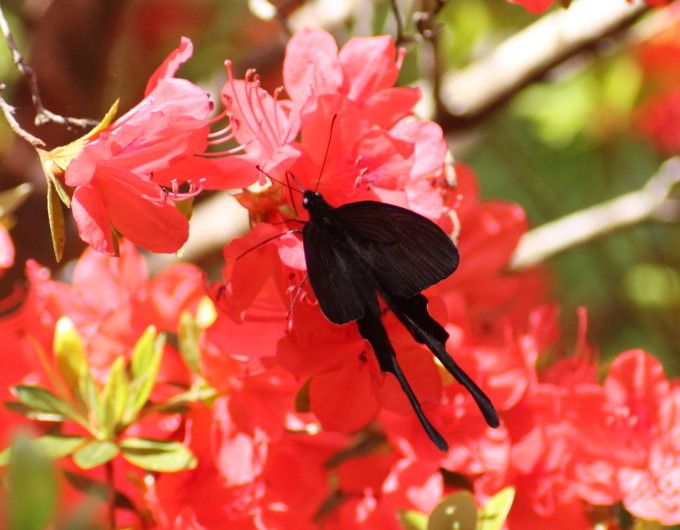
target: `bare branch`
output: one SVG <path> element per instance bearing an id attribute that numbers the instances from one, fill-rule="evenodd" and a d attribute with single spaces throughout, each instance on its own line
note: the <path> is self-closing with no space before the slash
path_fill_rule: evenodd
<path id="1" fill-rule="evenodd" d="M 13 131 L 33 146 L 36 147 L 42 147 L 46 144 L 42 140 L 32 135 L 23 129 L 15 118 L 13 113 L 16 111 L 15 107 L 9 105 L 0 95 L 0 106 L 7 121 Z M 4 90 L 5 86 L 4 84 L 0 86 L 0 90 Z"/>
<path id="2" fill-rule="evenodd" d="M 680 158 L 671 158 L 662 165 L 658 171 L 641 190 L 631 192 L 603 203 L 569 215 L 534 229 L 524 235 L 520 241 L 510 264 L 510 270 L 519 270 L 535 265 L 576 246 L 624 228 L 646 221 L 677 221 L 680 217 L 680 200 L 673 195 L 680 187 Z"/>
<path id="3" fill-rule="evenodd" d="M 49 122 L 53 122 L 66 125 L 73 125 L 84 128 L 95 126 L 98 123 L 94 120 L 64 117 L 53 113 L 45 108 L 41 99 L 36 75 L 34 71 L 25 61 L 23 56 L 19 51 L 3 12 L 1 5 L 0 7 L 0 28 L 6 40 L 11 53 L 13 62 L 19 71 L 24 75 L 28 82 L 33 104 L 37 112 L 35 120 L 35 125 L 41 125 Z M 17 131 L 18 123 L 13 118 L 14 109 L 10 106 L 13 123 L 9 120 L 13 130 Z M 38 140 L 25 131 L 20 135 L 33 145 L 36 145 L 34 141 L 28 140 L 26 135 L 31 136 L 34 140 Z M 3 105 L 3 110 L 8 117 L 8 111 Z M 44 145 L 41 140 L 39 145 Z"/>

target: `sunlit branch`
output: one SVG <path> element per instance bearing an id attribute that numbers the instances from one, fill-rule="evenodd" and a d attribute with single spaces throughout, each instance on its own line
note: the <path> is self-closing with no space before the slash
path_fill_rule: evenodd
<path id="1" fill-rule="evenodd" d="M 85 128 L 94 126 L 98 123 L 93 120 L 64 117 L 53 113 L 45 108 L 42 102 L 35 72 L 25 61 L 23 56 L 19 51 L 1 7 L 0 8 L 0 28 L 5 38 L 11 53 L 13 62 L 17 68 L 27 80 L 31 94 L 33 104 L 37 112 L 35 119 L 35 124 L 40 125 L 51 122 L 67 125 L 73 125 Z M 41 141 L 31 135 L 22 129 L 13 117 L 14 109 L 3 100 L 2 110 L 10 123 L 10 125 L 15 132 L 35 146 L 45 145 Z"/>
<path id="2" fill-rule="evenodd" d="M 650 8 L 641 0 L 629 2 L 622 0 L 580 0 L 574 2 L 569 8 L 553 11 L 500 44 L 487 56 L 480 59 L 462 71 L 448 73 L 444 79 L 441 93 L 442 103 L 449 113 L 447 126 L 463 125 L 478 118 L 504 102 L 525 86 L 546 74 L 550 69 L 632 24 Z"/>
<path id="3" fill-rule="evenodd" d="M 643 188 L 548 223 L 532 230 L 523 236 L 516 250 L 510 265 L 510 270 L 519 270 L 538 264 L 560 253 L 618 230 L 647 221 L 661 221 L 668 222 L 680 220 L 680 198 L 674 196 L 680 189 L 680 158 L 672 158 L 665 162 Z"/>

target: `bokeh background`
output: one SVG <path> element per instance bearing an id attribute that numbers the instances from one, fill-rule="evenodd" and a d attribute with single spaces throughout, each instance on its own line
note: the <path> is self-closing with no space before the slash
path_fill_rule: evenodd
<path id="1" fill-rule="evenodd" d="M 579 10 L 577 1 L 566 11 L 558 4 L 538 15 L 505 0 L 421 1 L 385 0 L 248 1 L 244 0 L 1 0 L 18 48 L 36 72 L 44 105 L 60 115 L 100 119 L 116 98 L 121 98 L 121 114 L 141 99 L 147 78 L 184 34 L 193 40 L 196 52 L 179 73 L 216 95 L 225 78 L 223 60 L 232 59 L 236 77 L 255 67 L 269 90 L 281 85 L 280 66 L 288 33 L 304 26 L 325 26 L 341 43 L 351 37 L 391 33 L 408 51 L 400 84 L 418 84 L 426 95 L 420 112 L 443 125 L 454 157 L 471 165 L 479 178 L 484 196 L 516 201 L 525 208 L 535 228 L 642 188 L 680 145 L 680 95 L 680 31 L 678 6 L 651 9 L 643 4 L 614 0 L 599 0 L 605 15 Z M 603 226 L 604 234 L 550 256 L 546 264 L 553 277 L 553 298 L 561 307 L 564 351 L 570 351 L 575 341 L 578 306 L 588 308 L 589 338 L 605 358 L 638 346 L 661 358 L 670 377 L 680 373 L 680 219 L 669 200 L 666 220 L 643 219 L 627 227 Z M 9 220 L 17 250 L 16 264 L 0 280 L 2 298 L 22 282 L 25 259 L 35 259 L 65 277 L 69 262 L 85 248 L 70 225 L 64 260 L 56 264 L 49 236 L 44 177 L 34 150 L 0 121 L 0 191 L 30 181 L 35 191 Z M 0 45 L 0 81 L 6 85 L 2 97 L 18 108 L 17 117 L 24 128 L 44 140 L 49 148 L 67 144 L 84 131 L 55 124 L 33 126 L 35 114 L 26 80 L 20 76 L 4 43 Z M 229 220 L 201 226 L 198 231 L 210 231 L 215 243 L 192 259 L 211 271 L 222 265 L 221 249 L 238 230 L 246 229 L 241 216 L 230 225 Z M 496 94 L 500 85 L 487 61 L 508 42 L 522 42 L 502 58 L 517 82 Z M 551 19 L 568 25 L 574 33 L 565 34 L 563 46 L 554 51 L 534 25 Z M 593 19 L 606 18 L 608 10 L 621 18 L 616 24 L 593 30 Z M 483 108 L 466 108 L 467 95 L 491 94 Z M 202 237 L 192 225 L 192 238 Z M 462 91 L 464 80 L 474 81 Z"/>

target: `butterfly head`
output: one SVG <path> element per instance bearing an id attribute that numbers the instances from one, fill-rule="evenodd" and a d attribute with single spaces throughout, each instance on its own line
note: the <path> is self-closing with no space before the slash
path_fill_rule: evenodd
<path id="1" fill-rule="evenodd" d="M 303 198 L 302 203 L 303 207 L 308 210 L 313 209 L 315 206 L 325 202 L 321 194 L 318 192 L 310 190 L 306 190 L 303 194 Z"/>

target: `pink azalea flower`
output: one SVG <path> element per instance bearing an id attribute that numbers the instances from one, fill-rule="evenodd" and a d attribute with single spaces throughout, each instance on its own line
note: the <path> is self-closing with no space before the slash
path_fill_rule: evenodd
<path id="1" fill-rule="evenodd" d="M 206 92 L 189 81 L 173 77 L 181 64 L 191 56 L 193 47 L 190 39 L 182 38 L 180 47 L 171 53 L 148 81 L 144 100 L 92 139 L 87 141 L 83 150 L 67 167 L 64 183 L 74 188 L 72 208 L 81 238 L 99 252 L 115 254 L 115 246 L 112 228 L 132 242 L 153 252 L 169 253 L 177 251 L 188 238 L 188 220 L 175 208 L 175 200 L 187 198 L 196 193 L 181 194 L 164 190 L 161 186 L 173 187 L 193 180 L 194 185 L 213 188 L 238 187 L 248 185 L 255 180 L 255 170 L 241 165 L 238 173 L 225 173 L 217 164 L 201 156 L 208 145 L 209 125 L 207 119 L 213 107 Z"/>

